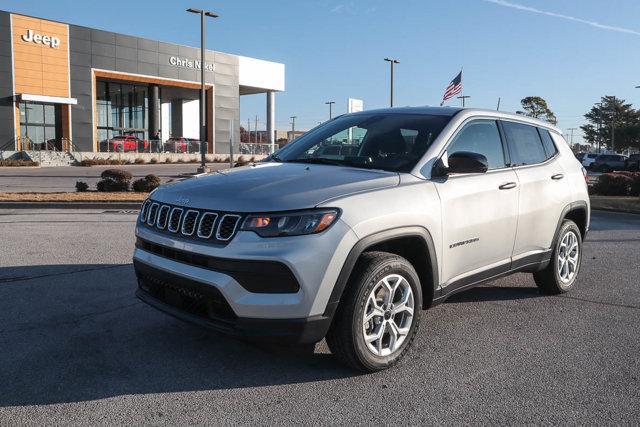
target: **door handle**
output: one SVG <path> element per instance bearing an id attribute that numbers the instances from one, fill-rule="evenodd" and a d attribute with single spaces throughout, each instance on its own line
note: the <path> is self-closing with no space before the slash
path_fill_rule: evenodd
<path id="1" fill-rule="evenodd" d="M 555 180 L 559 180 L 563 178 L 565 176 L 561 173 L 557 173 L 559 174 L 552 175 L 551 179 Z"/>
<path id="2" fill-rule="evenodd" d="M 514 188 L 518 185 L 514 182 L 510 182 L 503 184 L 498 187 L 501 190 L 505 190 Z"/>

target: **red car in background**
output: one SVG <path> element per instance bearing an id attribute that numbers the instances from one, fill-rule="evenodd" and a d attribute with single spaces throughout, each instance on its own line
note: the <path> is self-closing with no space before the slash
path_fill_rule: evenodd
<path id="1" fill-rule="evenodd" d="M 183 153 L 195 153 L 199 152 L 200 148 L 200 144 L 199 140 L 193 138 L 175 137 L 170 137 L 164 144 L 164 152 Z"/>
<path id="2" fill-rule="evenodd" d="M 132 135 L 118 135 L 110 139 L 101 141 L 100 146 L 100 151 L 105 152 L 149 152 L 149 142 L 146 140 L 142 140 Z"/>

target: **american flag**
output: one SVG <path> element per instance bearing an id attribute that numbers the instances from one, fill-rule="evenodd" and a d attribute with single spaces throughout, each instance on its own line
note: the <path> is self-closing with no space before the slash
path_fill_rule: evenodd
<path id="1" fill-rule="evenodd" d="M 463 85 L 462 84 L 462 69 L 459 74 L 452 80 L 446 88 L 443 97 L 442 101 L 440 105 L 441 106 L 449 99 L 455 95 L 461 93 Z"/>

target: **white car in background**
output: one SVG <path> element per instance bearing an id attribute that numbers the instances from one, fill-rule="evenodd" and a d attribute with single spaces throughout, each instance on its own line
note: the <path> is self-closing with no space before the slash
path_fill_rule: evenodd
<path id="1" fill-rule="evenodd" d="M 581 160 L 582 165 L 586 168 L 589 169 L 599 154 L 597 153 L 586 153 L 582 159 Z"/>

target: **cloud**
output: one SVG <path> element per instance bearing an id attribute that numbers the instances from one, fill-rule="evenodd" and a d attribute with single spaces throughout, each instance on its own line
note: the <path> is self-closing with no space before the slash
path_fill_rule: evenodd
<path id="1" fill-rule="evenodd" d="M 640 36 L 640 31 L 630 29 L 616 26 L 607 25 L 571 16 L 543 10 L 510 2 L 505 0 L 483 0 L 483 1 L 501 6 L 515 9 L 528 12 L 535 13 L 552 17 L 580 23 L 603 30 L 611 31 Z"/>

